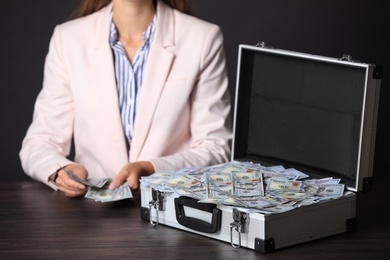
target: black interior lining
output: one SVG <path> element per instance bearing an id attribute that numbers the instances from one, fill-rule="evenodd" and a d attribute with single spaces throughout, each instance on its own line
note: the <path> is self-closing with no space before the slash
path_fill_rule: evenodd
<path id="1" fill-rule="evenodd" d="M 357 173 L 362 115 L 364 100 L 365 69 L 360 67 L 341 64 L 312 59 L 244 49 L 241 53 L 240 76 L 238 92 L 236 93 L 238 100 L 236 115 L 235 154 L 236 158 L 255 157 L 259 159 L 270 160 L 277 164 L 287 164 L 291 167 L 320 170 L 331 174 L 354 179 Z"/>

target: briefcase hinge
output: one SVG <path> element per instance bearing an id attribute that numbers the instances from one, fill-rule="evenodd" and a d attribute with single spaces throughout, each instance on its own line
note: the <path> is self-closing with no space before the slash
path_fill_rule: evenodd
<path id="1" fill-rule="evenodd" d="M 256 41 L 258 42 L 252 45 L 255 47 L 260 48 L 273 49 L 273 47 L 271 46 L 269 46 L 265 43 L 267 42 L 261 41 Z"/>
<path id="2" fill-rule="evenodd" d="M 159 214 L 158 216 L 159 211 L 165 211 L 165 193 L 152 188 L 151 193 L 152 191 L 152 199 L 149 203 L 149 215 L 150 223 L 154 226 L 159 224 Z M 153 221 L 152 218 L 152 208 L 154 208 L 156 212 L 156 221 Z"/>
<path id="3" fill-rule="evenodd" d="M 241 247 L 241 234 L 249 232 L 249 221 L 250 223 L 249 213 L 241 211 L 236 208 L 233 208 L 233 221 L 230 225 L 230 236 L 231 244 L 234 248 L 238 248 Z M 238 237 L 238 244 L 234 243 L 233 234 L 233 230 L 237 231 Z"/>
<path id="4" fill-rule="evenodd" d="M 263 41 L 259 41 L 253 46 L 258 47 L 260 47 L 265 48 L 266 47 L 266 43 Z"/>
<path id="5" fill-rule="evenodd" d="M 353 62 L 360 62 L 357 60 L 352 59 L 352 56 L 347 54 L 343 54 L 341 58 L 338 59 L 342 61 Z"/>

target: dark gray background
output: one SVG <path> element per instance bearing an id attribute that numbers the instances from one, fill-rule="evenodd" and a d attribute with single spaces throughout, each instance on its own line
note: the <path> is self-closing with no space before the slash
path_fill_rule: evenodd
<path id="1" fill-rule="evenodd" d="M 390 4 L 384 0 L 236 0 L 191 0 L 194 15 L 220 25 L 224 33 L 230 83 L 230 88 L 234 94 L 238 47 L 241 42 L 251 44 L 261 41 L 277 48 L 290 50 L 331 57 L 340 57 L 345 53 L 363 62 L 385 65 L 380 100 L 374 175 L 387 174 L 387 156 L 389 126 L 386 125 L 389 93 L 388 87 L 390 81 L 387 73 L 390 69 L 388 49 L 390 46 L 388 25 L 390 21 Z M 27 180 L 31 179 L 23 174 L 18 155 L 22 140 L 31 121 L 34 102 L 41 87 L 44 60 L 54 26 L 66 20 L 69 15 L 79 2 L 78 0 L 2 0 L 0 7 L 0 51 L 1 143 L 1 181 Z"/>

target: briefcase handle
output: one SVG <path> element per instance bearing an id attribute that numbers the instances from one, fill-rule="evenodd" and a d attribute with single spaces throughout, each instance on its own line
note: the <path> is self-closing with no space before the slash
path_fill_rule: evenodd
<path id="1" fill-rule="evenodd" d="M 217 232 L 220 228 L 221 224 L 222 210 L 218 209 L 216 204 L 208 203 L 199 203 L 198 200 L 193 198 L 184 196 L 179 197 L 174 199 L 175 204 L 176 216 L 177 222 L 182 225 L 193 230 L 206 233 L 213 233 Z M 186 216 L 185 211 L 185 207 L 192 208 L 198 210 L 207 212 L 212 214 L 211 219 L 211 224 L 205 221 L 191 216 Z"/>

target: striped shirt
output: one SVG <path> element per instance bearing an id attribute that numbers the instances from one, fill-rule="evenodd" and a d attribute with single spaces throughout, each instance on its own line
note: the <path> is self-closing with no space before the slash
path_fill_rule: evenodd
<path id="1" fill-rule="evenodd" d="M 143 79 L 144 66 L 146 62 L 149 52 L 151 43 L 154 35 L 156 20 L 156 15 L 155 15 L 152 22 L 143 34 L 143 44 L 137 52 L 133 60 L 132 64 L 127 57 L 126 52 L 121 42 L 119 41 L 116 26 L 111 18 L 110 33 L 110 43 L 114 56 L 114 61 L 116 78 L 120 109 L 121 118 L 126 138 L 130 148 L 133 135 L 135 117 L 136 115 L 138 98 Z"/>

